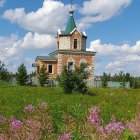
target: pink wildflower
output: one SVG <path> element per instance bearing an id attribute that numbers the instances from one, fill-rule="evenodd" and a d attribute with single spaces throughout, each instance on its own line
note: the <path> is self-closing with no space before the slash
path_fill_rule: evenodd
<path id="1" fill-rule="evenodd" d="M 0 140 L 5 140 L 4 136 L 2 135 L 0 135 Z"/>
<path id="2" fill-rule="evenodd" d="M 88 120 L 92 123 L 99 123 L 101 120 L 100 116 L 97 114 L 91 114 L 88 118 Z"/>
<path id="3" fill-rule="evenodd" d="M 35 107 L 32 105 L 28 105 L 26 106 L 25 106 L 24 110 L 25 108 L 25 110 L 30 112 L 35 110 Z"/>
<path id="4" fill-rule="evenodd" d="M 98 129 L 98 131 L 102 133 L 102 134 L 106 133 L 106 127 L 104 126 L 100 126 Z"/>
<path id="5" fill-rule="evenodd" d="M 99 114 L 100 113 L 100 109 L 96 106 L 92 106 L 90 109 L 90 113 L 95 114 Z"/>
<path id="6" fill-rule="evenodd" d="M 100 111 L 100 109 L 96 106 L 94 106 L 90 108 L 90 114 L 88 118 L 88 121 L 92 123 L 92 124 L 95 123 L 101 123 L 101 119 L 99 115 Z"/>
<path id="7" fill-rule="evenodd" d="M 39 104 L 39 108 L 43 110 L 46 109 L 46 103 L 44 102 L 40 102 Z"/>
<path id="8" fill-rule="evenodd" d="M 59 140 L 70 140 L 71 138 L 71 133 L 66 133 L 61 135 L 60 135 L 58 139 Z"/>
<path id="9" fill-rule="evenodd" d="M 23 122 L 21 122 L 21 121 L 14 118 L 15 119 L 11 119 L 10 124 L 10 126 L 11 130 L 16 131 L 20 130 L 22 128 L 23 124 Z"/>
<path id="10" fill-rule="evenodd" d="M 124 125 L 120 122 L 115 122 L 117 123 L 109 123 L 106 127 L 106 131 L 110 133 L 113 132 L 118 133 L 122 133 L 125 129 Z"/>
<path id="11" fill-rule="evenodd" d="M 5 119 L 4 116 L 0 115 L 0 124 L 3 123 Z"/>

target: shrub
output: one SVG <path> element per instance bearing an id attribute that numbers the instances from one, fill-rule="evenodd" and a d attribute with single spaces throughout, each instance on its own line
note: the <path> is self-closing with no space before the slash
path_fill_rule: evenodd
<path id="1" fill-rule="evenodd" d="M 61 75 L 57 77 L 57 79 L 59 83 L 59 85 L 64 89 L 62 90 L 66 93 L 79 92 L 83 93 L 87 93 L 87 85 L 86 81 L 89 75 L 90 74 L 86 71 L 87 65 L 83 64 L 80 64 L 82 65 L 78 68 L 74 68 L 76 69 L 72 71 L 67 69 L 67 67 L 65 67 Z"/>
<path id="2" fill-rule="evenodd" d="M 43 86 L 45 85 L 43 84 L 46 84 L 49 78 L 48 75 L 47 71 L 46 73 L 46 69 L 43 65 L 43 67 L 41 67 L 38 77 L 40 85 Z"/>
<path id="3" fill-rule="evenodd" d="M 10 74 L 7 69 L 4 68 L 5 65 L 1 63 L 1 60 L 0 62 L 0 80 L 4 81 L 8 81 L 8 80 L 10 76 Z"/>
<path id="4" fill-rule="evenodd" d="M 8 86 L 9 84 L 7 82 L 0 80 L 0 86 Z"/>
<path id="5" fill-rule="evenodd" d="M 18 72 L 16 74 L 16 80 L 18 84 L 22 86 L 26 85 L 27 81 L 28 81 L 28 77 L 26 68 L 24 64 L 22 63 L 18 68 Z"/>

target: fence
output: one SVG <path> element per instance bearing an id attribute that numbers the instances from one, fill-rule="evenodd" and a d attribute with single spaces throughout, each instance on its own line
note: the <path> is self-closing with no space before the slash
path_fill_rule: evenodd
<path id="1" fill-rule="evenodd" d="M 126 82 L 124 83 L 120 82 L 108 81 L 107 83 L 107 87 L 110 88 L 124 88 L 122 87 L 129 89 L 130 87 L 130 82 Z M 104 86 L 102 86 L 102 81 L 88 80 L 87 82 L 87 86 L 90 87 L 100 88 Z"/>
<path id="2" fill-rule="evenodd" d="M 130 88 L 130 82 L 121 83 L 121 82 L 108 81 L 107 83 L 107 87 L 110 88 L 120 88 L 124 87 L 128 89 Z M 100 88 L 104 86 L 102 86 L 102 81 L 91 80 L 87 80 L 87 86 L 90 87 Z M 48 81 L 50 82 L 46 82 L 46 86 L 57 86 L 58 84 L 58 82 L 54 79 L 50 80 Z M 37 77 L 32 77 L 31 80 L 31 85 L 39 86 L 39 82 Z M 16 79 L 14 78 L 13 77 L 10 81 L 10 83 L 16 83 Z M 48 83 L 50 84 L 47 84 Z"/>

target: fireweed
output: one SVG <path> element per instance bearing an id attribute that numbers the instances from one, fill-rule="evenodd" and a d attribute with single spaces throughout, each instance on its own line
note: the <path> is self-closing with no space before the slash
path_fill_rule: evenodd
<path id="1" fill-rule="evenodd" d="M 0 116 L 0 124 L 1 124 L 5 121 L 5 117 L 1 115 Z"/>
<path id="2" fill-rule="evenodd" d="M 138 110 L 139 110 L 136 115 L 134 120 L 132 122 L 128 122 L 127 124 L 127 128 L 132 132 L 135 138 L 140 138 L 140 101 L 138 104 Z"/>
<path id="3" fill-rule="evenodd" d="M 132 122 L 126 122 L 125 125 L 121 122 L 118 122 L 115 117 L 112 117 L 109 123 L 110 124 L 105 125 L 103 124 L 103 120 L 100 115 L 100 109 L 96 106 L 92 106 L 89 110 L 89 112 L 87 118 L 85 118 L 85 123 L 79 125 L 75 123 L 77 121 L 72 116 L 68 115 L 66 115 L 63 121 L 64 122 L 63 127 L 64 129 L 58 131 L 53 126 L 53 123 L 51 113 L 48 107 L 45 102 L 40 102 L 36 107 L 30 104 L 31 105 L 26 105 L 24 108 L 24 115 L 26 115 L 25 119 L 21 120 L 19 120 L 13 117 L 7 122 L 5 128 L 1 127 L 2 126 L 1 124 L 7 120 L 1 114 L 0 117 L 0 128 L 1 132 L 0 136 L 0 140 L 26 140 L 24 139 L 31 140 L 49 139 L 60 140 L 70 140 L 74 137 L 75 131 L 73 130 L 78 130 L 78 131 L 81 136 L 78 137 L 81 137 L 76 139 L 78 139 L 82 138 L 85 139 L 106 140 L 117 140 L 122 139 L 123 134 L 124 135 L 125 131 L 130 131 L 133 138 L 139 139 L 140 137 L 140 112 L 138 112 L 135 118 Z M 57 131 L 61 134 L 59 136 L 57 132 Z M 33 114 L 27 112 L 34 112 Z"/>
<path id="4" fill-rule="evenodd" d="M 24 110 L 27 111 L 31 112 L 35 110 L 35 107 L 34 106 L 30 104 L 30 105 L 25 106 Z"/>
<path id="5" fill-rule="evenodd" d="M 70 140 L 72 136 L 71 137 L 71 133 L 67 133 L 60 135 L 58 138 L 58 140 Z"/>

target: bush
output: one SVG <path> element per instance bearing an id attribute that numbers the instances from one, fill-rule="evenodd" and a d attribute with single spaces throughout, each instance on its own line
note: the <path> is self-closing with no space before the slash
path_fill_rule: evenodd
<path id="1" fill-rule="evenodd" d="M 0 86 L 5 86 L 9 85 L 7 82 L 0 80 Z"/>
<path id="2" fill-rule="evenodd" d="M 8 81 L 8 80 L 10 76 L 10 74 L 7 69 L 4 68 L 5 65 L 1 63 L 1 60 L 0 62 L 0 80 L 4 81 Z"/>
<path id="3" fill-rule="evenodd" d="M 24 64 L 22 63 L 18 68 L 18 72 L 16 74 L 16 80 L 18 84 L 22 86 L 26 85 L 27 81 L 28 81 L 28 77 L 26 68 Z"/>
<path id="4" fill-rule="evenodd" d="M 83 93 L 87 93 L 87 85 L 86 81 L 89 75 L 89 74 L 86 70 L 87 65 L 83 64 L 81 64 L 81 66 L 72 71 L 67 69 L 67 67 L 65 67 L 61 75 L 57 77 L 57 81 L 58 79 L 59 85 L 64 89 L 62 90 L 66 93 L 79 92 Z"/>
<path id="5" fill-rule="evenodd" d="M 43 84 L 46 84 L 49 78 L 48 75 L 47 71 L 46 73 L 46 69 L 43 65 L 43 67 L 41 67 L 38 77 L 40 85 L 43 86 L 45 85 Z"/>

